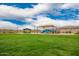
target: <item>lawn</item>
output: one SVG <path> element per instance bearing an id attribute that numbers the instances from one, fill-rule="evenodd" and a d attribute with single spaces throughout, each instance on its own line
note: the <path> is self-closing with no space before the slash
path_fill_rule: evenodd
<path id="1" fill-rule="evenodd" d="M 79 56 L 79 35 L 46 35 L 32 34 L 0 34 L 0 56 Z"/>

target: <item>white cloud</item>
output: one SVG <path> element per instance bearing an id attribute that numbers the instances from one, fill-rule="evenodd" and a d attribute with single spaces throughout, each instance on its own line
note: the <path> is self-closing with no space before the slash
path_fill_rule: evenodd
<path id="1" fill-rule="evenodd" d="M 18 30 L 21 30 L 27 28 L 34 29 L 34 26 L 39 26 L 48 25 L 53 25 L 58 27 L 69 26 L 79 26 L 79 20 L 58 20 L 47 18 L 49 17 L 38 16 L 36 21 L 32 22 L 32 24 L 30 25 L 24 24 L 26 25 L 19 25 L 6 21 L 0 21 L 0 28 L 5 29 L 17 29 L 18 26 Z M 36 28 L 37 27 L 35 27 L 35 28 Z"/>
<path id="2" fill-rule="evenodd" d="M 7 29 L 18 30 L 16 29 L 21 30 L 26 28 L 33 29 L 34 29 L 33 25 L 29 25 L 25 24 L 23 25 L 19 25 L 12 23 L 8 21 L 0 21 L 0 29 Z"/>
<path id="3" fill-rule="evenodd" d="M 15 6 L 0 5 L 0 18 L 13 19 L 20 19 L 21 18 L 27 22 L 31 22 L 33 24 L 29 25 L 25 25 L 27 24 L 20 26 L 19 27 L 19 29 L 29 28 L 33 29 L 34 28 L 33 25 L 37 26 L 48 25 L 54 25 L 58 27 L 65 26 L 71 26 L 69 25 L 74 26 L 79 26 L 79 20 L 57 20 L 51 19 L 47 17 L 43 16 L 39 16 L 39 15 L 36 17 L 37 19 L 35 22 L 31 17 L 37 14 L 47 12 L 51 12 L 49 13 L 56 15 L 60 15 L 61 13 L 53 8 L 59 8 L 57 9 L 62 8 L 70 8 L 79 7 L 79 4 L 77 3 L 72 3 L 60 4 L 56 5 L 58 4 L 52 4 L 48 3 L 50 4 L 44 3 L 42 3 L 34 6 L 32 7 L 34 8 L 24 8 L 26 9 L 19 8 Z M 4 21 L 0 21 L 0 28 L 17 29 L 16 28 L 18 25 L 14 24 L 10 22 Z"/>
<path id="4" fill-rule="evenodd" d="M 53 25 L 52 19 L 46 17 L 40 16 L 38 16 L 36 21 L 33 23 L 35 26 L 39 26 L 48 25 Z"/>
<path id="5" fill-rule="evenodd" d="M 79 20 L 53 20 L 53 24 L 58 27 L 69 26 L 79 26 Z"/>
<path id="6" fill-rule="evenodd" d="M 36 20 L 33 24 L 37 26 L 49 25 L 53 25 L 58 27 L 67 26 L 79 26 L 79 20 L 59 20 L 51 19 L 47 17 L 44 17 L 41 16 L 37 17 L 37 22 Z"/>
<path id="7" fill-rule="evenodd" d="M 0 17 L 5 18 L 23 18 L 32 16 L 36 14 L 38 14 L 42 12 L 46 11 L 51 8 L 50 7 L 51 4 L 47 4 L 43 3 L 45 4 L 39 4 L 35 6 L 32 8 L 26 8 L 24 9 L 12 6 L 2 5 L 0 5 Z"/>
<path id="8" fill-rule="evenodd" d="M 19 26 L 15 24 L 7 21 L 0 21 L 0 29 L 17 29 L 17 26 Z"/>
<path id="9" fill-rule="evenodd" d="M 31 18 L 25 18 L 25 22 L 32 22 L 35 21 Z"/>
<path id="10" fill-rule="evenodd" d="M 22 18 L 23 19 L 28 17 L 32 17 L 32 16 L 40 13 L 44 13 L 44 11 L 47 11 L 53 14 L 57 14 L 56 15 L 61 13 L 53 9 L 55 8 L 59 8 L 57 9 L 62 8 L 66 8 L 75 7 L 79 7 L 79 3 L 67 3 L 61 4 L 63 3 L 59 4 L 51 3 L 53 4 L 49 3 L 39 3 L 38 5 L 34 5 L 33 8 L 24 8 L 24 9 L 16 7 L 16 6 L 0 5 L 0 17 L 3 18 L 17 18 L 15 19 L 19 18 L 18 19 Z"/>
<path id="11" fill-rule="evenodd" d="M 61 4 L 61 8 L 79 8 L 79 3 L 66 3 L 62 5 Z"/>
<path id="12" fill-rule="evenodd" d="M 26 25 L 22 25 L 18 27 L 18 30 L 22 30 L 26 28 L 33 29 L 34 29 L 33 25 L 29 25 L 25 24 Z"/>

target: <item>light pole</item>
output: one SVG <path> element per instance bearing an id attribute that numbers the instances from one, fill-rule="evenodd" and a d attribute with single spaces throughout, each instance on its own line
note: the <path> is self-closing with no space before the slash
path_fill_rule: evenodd
<path id="1" fill-rule="evenodd" d="M 18 25 L 16 28 L 18 34 Z"/>

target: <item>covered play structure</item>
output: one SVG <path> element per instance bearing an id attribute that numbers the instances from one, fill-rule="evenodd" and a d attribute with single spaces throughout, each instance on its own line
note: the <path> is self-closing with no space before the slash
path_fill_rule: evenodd
<path id="1" fill-rule="evenodd" d="M 42 33 L 55 33 L 57 31 L 53 29 L 51 29 L 53 30 L 49 29 L 45 29 L 40 32 Z"/>

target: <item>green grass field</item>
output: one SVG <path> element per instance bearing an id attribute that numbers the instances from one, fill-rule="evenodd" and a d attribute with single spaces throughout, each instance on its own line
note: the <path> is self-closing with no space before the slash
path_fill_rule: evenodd
<path id="1" fill-rule="evenodd" d="M 0 56 L 79 56 L 79 35 L 45 35 L 31 34 L 0 34 Z"/>

